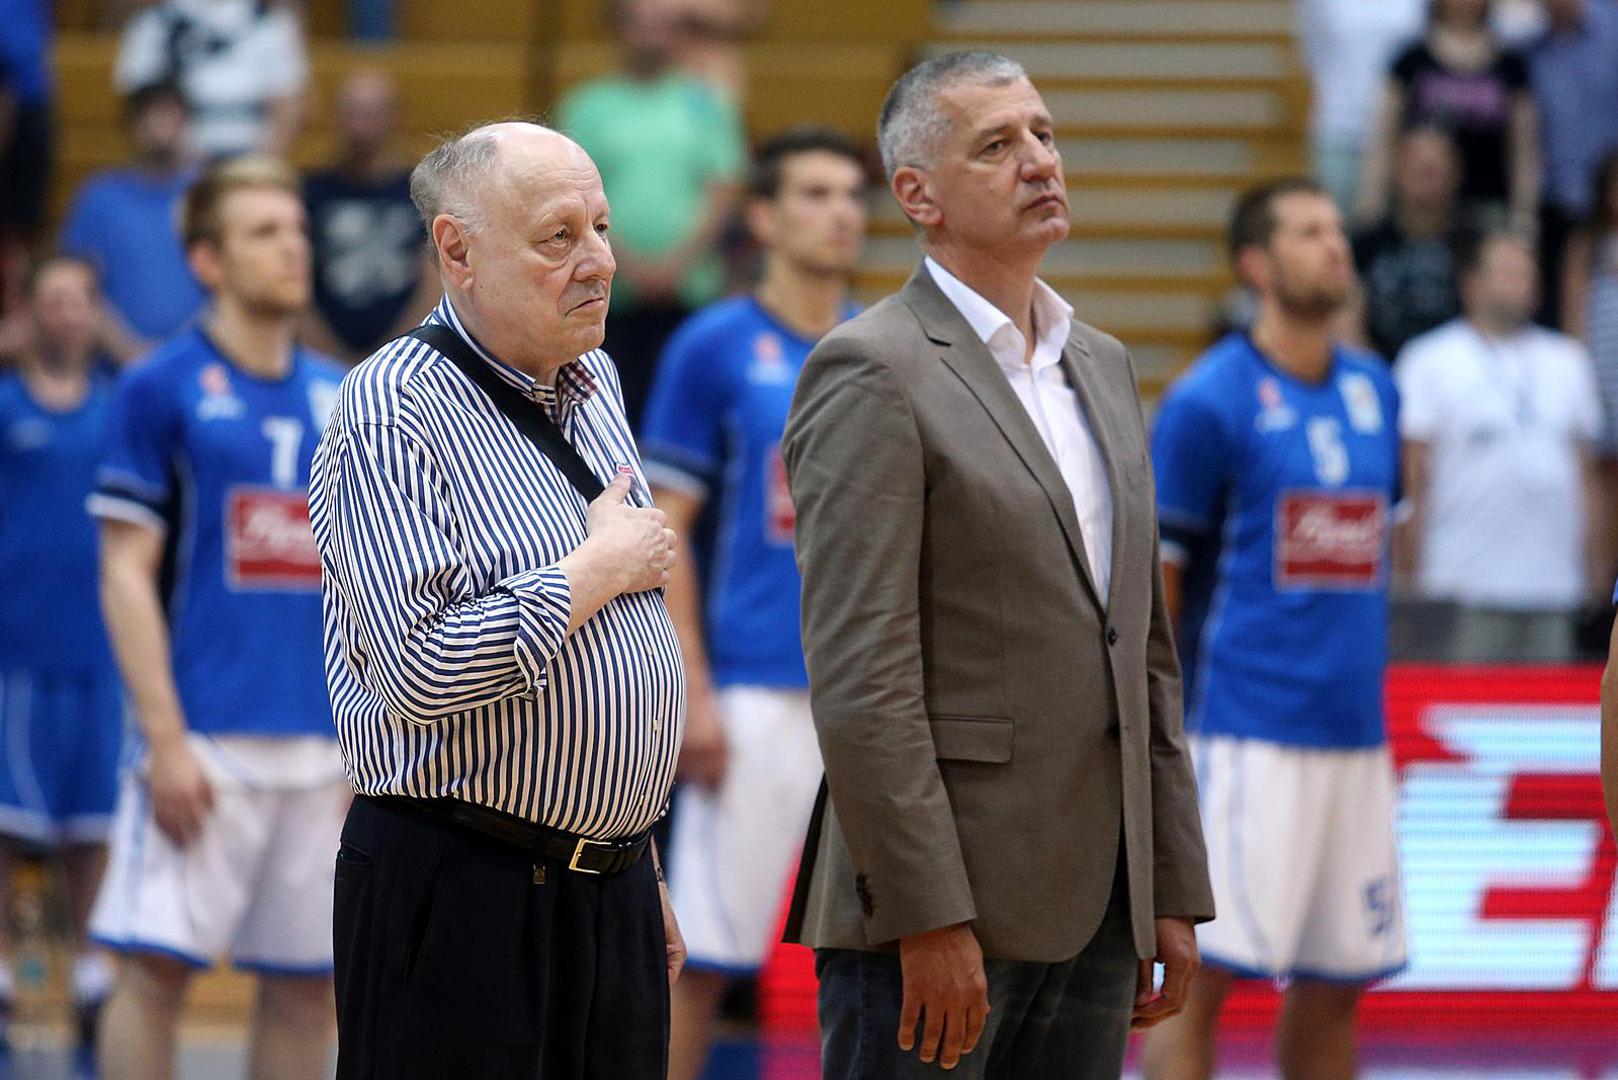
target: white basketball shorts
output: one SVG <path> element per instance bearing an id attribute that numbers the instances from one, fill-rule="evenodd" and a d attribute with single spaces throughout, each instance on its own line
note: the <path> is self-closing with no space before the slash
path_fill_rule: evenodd
<path id="1" fill-rule="evenodd" d="M 1197 928 L 1203 962 L 1247 977 L 1369 983 L 1397 973 L 1406 963 L 1405 923 L 1395 832 L 1396 787 L 1387 747 L 1342 750 L 1295 747 L 1259 740 L 1209 734 L 1192 738 L 1217 919 Z"/>
<path id="2" fill-rule="evenodd" d="M 190 736 L 213 788 L 213 809 L 200 836 L 181 849 L 156 824 L 143 762 L 124 773 L 114 819 L 107 871 L 91 917 L 91 937 L 115 951 L 159 953 L 205 969 L 226 956 L 239 968 L 275 975 L 327 975 L 333 970 L 332 903 L 335 857 L 351 794 L 334 740 L 322 739 Z"/>
<path id="3" fill-rule="evenodd" d="M 690 967 L 743 974 L 758 969 L 772 947 L 777 920 L 784 909 L 790 875 L 799 855 L 823 770 L 807 693 L 755 687 L 731 687 L 719 691 L 719 705 L 728 745 L 727 768 L 717 791 L 686 782 L 677 795 L 669 862 L 671 900 L 688 948 Z"/>

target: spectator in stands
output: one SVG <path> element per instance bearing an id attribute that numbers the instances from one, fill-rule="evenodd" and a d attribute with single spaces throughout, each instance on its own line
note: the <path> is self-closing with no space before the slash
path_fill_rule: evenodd
<path id="1" fill-rule="evenodd" d="M 1565 655 L 1571 643 L 1571 620 L 1559 617 L 1528 624 L 1498 617 L 1501 612 L 1569 613 L 1592 594 L 1585 556 L 1594 537 L 1596 484 L 1591 447 L 1602 426 L 1598 393 L 1587 355 L 1575 340 L 1530 322 L 1538 299 L 1537 262 L 1532 245 L 1512 233 L 1490 232 L 1463 254 L 1460 268 L 1464 316 L 1412 341 L 1401 354 L 1395 372 L 1400 390 L 1406 499 L 1412 509 L 1401 548 L 1401 568 L 1422 596 L 1456 601 L 1479 610 L 1465 614 L 1457 645 L 1463 657 L 1481 659 L 1505 645 L 1549 657 Z"/>
<path id="2" fill-rule="evenodd" d="M 1347 215 L 1355 206 L 1362 161 L 1386 73 L 1395 55 L 1421 32 L 1424 0 L 1298 0 L 1296 7 L 1298 31 L 1314 89 L 1311 125 L 1313 172 Z"/>
<path id="3" fill-rule="evenodd" d="M 604 346 L 617 364 L 623 386 L 626 415 L 636 429 L 654 365 L 668 336 L 694 309 L 715 299 L 723 290 L 723 264 L 715 246 L 734 204 L 746 154 L 739 116 L 732 104 L 704 83 L 671 67 L 679 28 L 668 7 L 654 0 L 613 0 L 608 9 L 623 48 L 624 70 L 573 89 L 560 103 L 560 127 L 578 141 L 597 164 L 612 208 L 613 246 L 618 266 Z"/>
<path id="4" fill-rule="evenodd" d="M 85 926 L 103 871 L 123 729 L 122 694 L 97 602 L 97 532 L 84 509 L 109 420 L 111 381 L 98 373 L 100 316 L 94 269 L 82 260 L 56 256 L 37 265 L 28 283 L 25 316 L 31 330 L 16 369 L 0 374 L 0 592 L 0 738 L 11 751 L 0 756 L 0 911 L 9 912 L 9 861 L 23 850 L 45 848 L 60 857 L 66 880 L 74 957 L 71 980 L 83 1056 L 93 1047 L 96 1017 L 113 981 L 109 960 L 89 945 Z M 6 918 L 0 923 L 0 1047 L 12 1009 L 13 986 Z"/>
<path id="5" fill-rule="evenodd" d="M 155 82 L 176 82 L 193 107 L 193 142 L 204 156 L 215 158 L 253 152 L 282 157 L 289 151 L 301 123 L 302 99 L 308 67 L 301 27 L 295 14 L 286 7 L 253 0 L 164 0 L 134 15 L 123 31 L 113 81 L 125 94 Z"/>
<path id="6" fill-rule="evenodd" d="M 765 15 L 763 5 L 754 0 L 651 0 L 668 5 L 679 25 L 673 63 L 682 71 L 706 82 L 722 96 L 739 105 L 745 98 L 745 65 L 740 43 L 758 30 Z"/>
<path id="7" fill-rule="evenodd" d="M 1357 305 L 1360 338 L 1390 363 L 1407 341 L 1457 317 L 1461 308 L 1456 286 L 1457 196 L 1460 179 L 1460 160 L 1453 142 L 1442 130 L 1430 126 L 1412 129 L 1401 137 L 1394 166 L 1392 210 L 1384 221 L 1355 235 L 1352 248 L 1363 291 Z"/>
<path id="8" fill-rule="evenodd" d="M 105 297 L 117 315 L 136 336 L 153 342 L 172 335 L 198 311 L 206 297 L 186 261 L 176 224 L 179 203 L 192 178 L 186 101 L 175 83 L 154 83 L 134 92 L 125 103 L 126 122 L 135 153 L 129 166 L 105 171 L 90 178 L 79 191 L 64 223 L 60 247 L 91 262 L 100 273 Z"/>
<path id="9" fill-rule="evenodd" d="M 1541 185 L 1537 114 L 1529 88 L 1527 68 L 1520 56 L 1504 50 L 1490 29 L 1490 0 L 1433 0 L 1427 32 L 1395 59 L 1385 85 L 1377 133 L 1368 148 L 1355 217 L 1362 226 L 1380 220 L 1387 208 L 1393 152 L 1400 130 L 1423 124 L 1435 124 L 1450 132 L 1460 150 L 1462 164 L 1461 199 L 1467 222 L 1486 227 L 1509 222 L 1519 229 L 1531 229 L 1536 218 Z"/>
<path id="10" fill-rule="evenodd" d="M 315 348 L 353 362 L 364 357 L 384 341 L 415 326 L 437 300 L 440 286 L 420 217 L 410 197 L 409 171 L 393 152 L 398 123 L 395 86 L 379 71 L 360 71 L 351 76 L 339 90 L 336 107 L 336 160 L 332 166 L 306 177 L 303 190 L 310 223 L 315 275 L 308 339 Z"/>
<path id="11" fill-rule="evenodd" d="M 1592 210 L 1591 196 L 1598 167 L 1604 155 L 1618 148 L 1618 0 L 1545 0 L 1550 24 L 1527 54 L 1531 83 L 1541 118 L 1542 144 L 1545 170 L 1543 202 L 1540 208 L 1541 271 L 1546 293 L 1541 309 L 1546 325 L 1556 325 L 1565 308 L 1562 295 L 1564 256 L 1570 231 Z"/>
<path id="12" fill-rule="evenodd" d="M 1589 351 L 1606 419 L 1597 452 L 1602 484 L 1604 515 L 1597 534 L 1606 542 L 1591 575 L 1618 565 L 1618 149 L 1601 161 L 1593 188 L 1591 216 L 1571 236 L 1566 251 L 1562 305 L 1562 325 L 1569 334 L 1583 341 Z"/>
<path id="13" fill-rule="evenodd" d="M 49 9 L 45 0 L 23 0 L 0 7 L 0 313 L 10 309 L 19 297 L 31 253 L 38 244 L 44 223 L 48 185 L 52 162 L 53 132 L 51 118 L 52 79 L 50 61 Z"/>

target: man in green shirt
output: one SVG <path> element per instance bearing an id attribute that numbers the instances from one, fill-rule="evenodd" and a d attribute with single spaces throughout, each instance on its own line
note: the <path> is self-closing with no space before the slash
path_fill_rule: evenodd
<path id="1" fill-rule="evenodd" d="M 612 245 L 618 265 L 604 347 L 617 364 L 624 390 L 626 414 L 636 431 L 655 361 L 668 335 L 691 311 L 716 299 L 724 289 L 724 267 L 715 245 L 733 205 L 747 153 L 737 108 L 708 84 L 671 68 L 677 26 L 671 14 L 644 0 L 618 0 L 608 8 L 623 49 L 623 72 L 582 83 L 563 98 L 559 111 L 560 128 L 582 145 L 598 166 L 612 212 Z"/>

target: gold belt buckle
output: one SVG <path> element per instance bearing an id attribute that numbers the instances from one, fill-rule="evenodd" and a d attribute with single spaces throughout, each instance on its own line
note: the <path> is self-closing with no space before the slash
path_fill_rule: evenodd
<path id="1" fill-rule="evenodd" d="M 571 871 L 586 874 L 601 875 L 603 871 L 580 866 L 579 862 L 588 844 L 603 847 L 608 847 L 612 845 L 582 837 L 578 841 L 567 868 Z"/>

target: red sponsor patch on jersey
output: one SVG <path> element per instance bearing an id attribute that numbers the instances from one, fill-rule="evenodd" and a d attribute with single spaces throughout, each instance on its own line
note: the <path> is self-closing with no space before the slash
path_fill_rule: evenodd
<path id="1" fill-rule="evenodd" d="M 320 560 L 310 523 L 306 492 L 256 487 L 235 487 L 227 494 L 226 521 L 226 569 L 229 585 L 241 589 L 318 590 L 321 578 Z"/>
<path id="2" fill-rule="evenodd" d="M 793 542 L 795 530 L 795 509 L 790 492 L 783 459 L 778 447 L 772 447 L 767 470 L 765 518 L 767 539 L 772 543 L 789 544 Z"/>
<path id="3" fill-rule="evenodd" d="M 1374 589 L 1382 584 L 1388 518 L 1386 496 L 1375 492 L 1336 492 L 1284 492 L 1277 502 L 1275 568 L 1277 588 Z"/>

